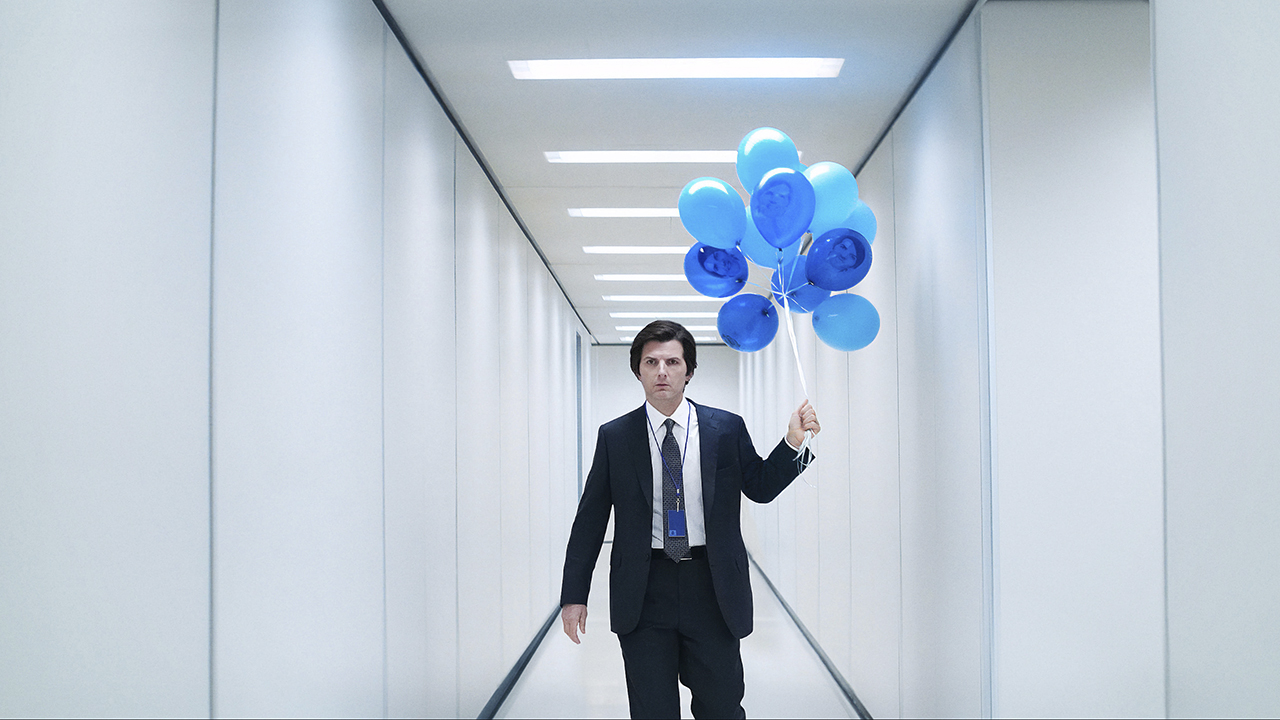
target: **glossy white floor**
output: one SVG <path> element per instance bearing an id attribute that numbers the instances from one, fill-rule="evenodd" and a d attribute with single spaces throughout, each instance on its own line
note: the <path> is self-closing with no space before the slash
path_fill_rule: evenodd
<path id="1" fill-rule="evenodd" d="M 622 658 L 616 638 L 608 629 L 608 548 L 602 553 L 593 577 L 588 631 L 580 646 L 575 646 L 563 633 L 557 620 L 497 714 L 498 718 L 620 718 L 629 716 Z M 755 603 L 754 632 L 742 642 L 746 692 L 743 704 L 749 718 L 853 718 L 857 715 L 806 640 L 753 566 L 752 581 Z M 688 690 L 681 685 L 683 715 L 690 718 Z"/>

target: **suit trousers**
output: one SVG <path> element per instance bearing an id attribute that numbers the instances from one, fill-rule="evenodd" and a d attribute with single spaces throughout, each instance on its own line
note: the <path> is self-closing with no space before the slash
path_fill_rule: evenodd
<path id="1" fill-rule="evenodd" d="M 691 710 L 695 718 L 745 718 L 745 712 L 741 705 L 744 692 L 743 670 L 739 642 L 725 623 L 715 595 L 708 561 L 704 558 L 675 562 L 654 557 L 651 563 L 641 616 L 635 630 L 619 637 L 625 668 L 631 718 L 680 718 L 678 681 L 692 692 Z"/>

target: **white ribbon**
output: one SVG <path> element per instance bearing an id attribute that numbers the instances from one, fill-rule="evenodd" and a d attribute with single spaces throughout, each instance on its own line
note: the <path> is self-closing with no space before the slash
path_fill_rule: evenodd
<path id="1" fill-rule="evenodd" d="M 778 266 L 780 282 L 783 290 L 782 294 L 788 334 L 805 400 L 810 399 L 800 357 L 798 351 L 798 346 L 794 329 L 792 314 L 789 304 L 789 291 L 787 287 L 787 279 L 782 269 L 783 251 L 778 249 Z M 808 448 L 813 435 L 812 431 L 805 430 L 805 435 L 796 456 L 797 460 L 803 456 Z"/>

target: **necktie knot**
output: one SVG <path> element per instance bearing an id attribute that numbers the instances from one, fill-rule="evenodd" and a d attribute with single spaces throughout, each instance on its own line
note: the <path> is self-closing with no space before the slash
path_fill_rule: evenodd
<path id="1" fill-rule="evenodd" d="M 667 431 L 667 434 L 670 435 L 674 433 L 674 429 L 675 421 L 669 418 L 663 423 Z"/>

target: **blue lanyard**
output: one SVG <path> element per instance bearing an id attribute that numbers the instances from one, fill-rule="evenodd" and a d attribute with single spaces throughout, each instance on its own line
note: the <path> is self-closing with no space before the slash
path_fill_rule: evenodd
<path id="1" fill-rule="evenodd" d="M 662 444 L 657 437 L 646 407 L 646 420 L 657 447 L 659 456 L 665 469 L 673 483 L 679 501 L 683 506 L 682 480 L 678 480 L 674 472 L 667 463 L 666 459 L 661 450 Z M 683 474 L 683 467 L 687 459 L 688 441 L 691 423 L 692 404 L 686 400 L 687 409 L 686 428 L 686 435 L 684 447 L 681 453 L 681 478 Z"/>

